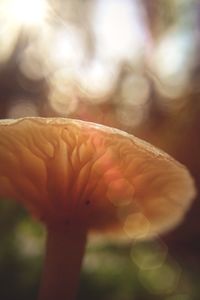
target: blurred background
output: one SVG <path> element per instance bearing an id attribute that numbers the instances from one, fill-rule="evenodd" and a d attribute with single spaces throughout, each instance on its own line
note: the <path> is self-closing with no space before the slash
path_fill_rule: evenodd
<path id="1" fill-rule="evenodd" d="M 200 2 L 195 0 L 5 0 L 0 0 L 0 118 L 15 118 L 27 116 L 66 117 L 91 121 L 122 129 L 148 141 L 167 152 L 186 165 L 194 177 L 198 188 L 200 189 L 200 18 Z M 93 240 L 88 247 L 82 272 L 78 300 L 90 299 L 103 300 L 200 300 L 199 270 L 200 254 L 200 206 L 198 197 L 185 219 L 178 228 L 151 242 L 139 243 L 132 241 L 128 244 L 119 245 L 100 239 Z M 0 204 L 0 300 L 36 299 L 43 256 L 45 232 L 42 226 L 29 218 L 24 210 L 14 203 L 1 199 Z"/>

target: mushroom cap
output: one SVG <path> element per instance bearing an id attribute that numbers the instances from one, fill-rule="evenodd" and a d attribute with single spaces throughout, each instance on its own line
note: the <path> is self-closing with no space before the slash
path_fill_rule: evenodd
<path id="1" fill-rule="evenodd" d="M 172 228 L 182 220 L 195 194 L 195 189 L 193 181 L 187 169 L 168 155 L 145 142 L 131 135 L 119 130 L 96 124 L 77 120 L 58 118 L 25 118 L 16 120 L 1 120 L 0 125 L 0 197 L 12 198 L 21 203 L 30 211 L 33 216 L 40 220 L 48 226 L 63 228 L 85 229 L 110 233 L 116 233 L 118 237 L 143 238 L 148 238 Z"/>

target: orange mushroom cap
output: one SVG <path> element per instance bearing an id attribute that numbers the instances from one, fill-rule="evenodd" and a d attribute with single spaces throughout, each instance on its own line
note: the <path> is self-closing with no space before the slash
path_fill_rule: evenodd
<path id="1" fill-rule="evenodd" d="M 16 120 L 4 120 L 0 122 L 0 197 L 14 198 L 21 203 L 37 218 L 44 222 L 47 226 L 67 228 L 85 228 L 89 230 L 112 232 L 116 233 L 120 236 L 128 235 L 130 237 L 149 237 L 169 229 L 181 221 L 190 205 L 191 201 L 195 195 L 195 189 L 193 181 L 187 169 L 168 155 L 145 142 L 133 136 L 119 130 L 100 125 L 77 120 L 57 118 L 25 118 Z"/>

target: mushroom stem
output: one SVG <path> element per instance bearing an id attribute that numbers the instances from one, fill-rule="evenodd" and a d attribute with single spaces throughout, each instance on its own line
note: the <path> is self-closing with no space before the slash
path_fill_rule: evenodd
<path id="1" fill-rule="evenodd" d="M 62 300 L 74 300 L 76 296 L 78 286 L 80 270 L 86 242 L 86 232 L 78 233 L 70 232 L 48 229 L 47 239 L 46 246 L 46 255 L 44 263 L 44 267 L 40 290 L 38 300 L 53 300 L 57 299 Z"/>

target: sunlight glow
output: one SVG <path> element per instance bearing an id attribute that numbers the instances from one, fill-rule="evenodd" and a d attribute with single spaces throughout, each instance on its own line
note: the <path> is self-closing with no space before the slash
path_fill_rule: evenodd
<path id="1" fill-rule="evenodd" d="M 142 8 L 138 1 L 124 0 L 96 0 L 96 4 L 94 10 L 92 21 L 92 25 L 96 41 L 97 55 L 104 58 L 110 59 L 115 61 L 128 60 L 132 60 L 136 56 L 138 57 L 144 49 L 144 45 L 147 37 L 147 32 L 145 24 L 144 12 L 142 12 Z M 146 43 L 146 47 L 148 47 L 148 43 Z"/>
<path id="2" fill-rule="evenodd" d="M 142 75 L 133 73 L 127 76 L 122 83 L 121 88 L 121 100 L 122 100 L 124 104 L 131 105 L 144 105 L 148 100 L 150 92 L 150 85 L 147 79 Z"/>
<path id="3" fill-rule="evenodd" d="M 56 68 L 60 67 L 67 66 L 70 68 L 75 68 L 81 65 L 86 57 L 87 57 L 85 40 L 84 39 L 84 31 L 77 27 L 69 24 L 67 25 L 66 23 L 66 25 L 59 29 L 59 31 L 55 32 L 54 36 L 54 40 L 51 45 L 50 50 L 50 59 L 56 66 Z"/>
<path id="4" fill-rule="evenodd" d="M 167 96 L 171 98 L 177 98 L 185 93 L 188 84 L 191 68 L 193 64 L 194 52 L 194 47 L 192 43 L 193 38 L 190 32 L 182 32 L 178 29 L 175 28 L 167 33 L 161 40 L 158 45 L 153 56 L 152 61 L 152 69 L 155 73 L 158 78 L 156 85 L 162 95 Z"/>
<path id="5" fill-rule="evenodd" d="M 68 69 L 62 69 L 56 72 L 55 72 L 50 81 L 50 88 L 48 100 L 50 105 L 53 110 L 61 115 L 66 117 L 67 116 L 74 112 L 77 108 L 78 102 L 77 93 L 78 95 L 76 80 L 70 75 L 73 75 L 68 72 Z"/>
<path id="6" fill-rule="evenodd" d="M 181 75 L 181 72 L 185 70 L 185 65 L 184 63 L 187 57 L 187 61 L 188 61 L 187 55 L 190 48 L 189 43 L 190 45 L 189 40 L 187 35 L 176 34 L 170 33 L 170 35 L 165 36 L 161 41 L 155 53 L 156 59 L 155 64 L 157 71 L 161 76 L 162 77 L 169 77 L 179 75 Z"/>
<path id="7" fill-rule="evenodd" d="M 5 1 L 5 0 L 1 3 L 0 8 L 0 12 L 13 21 L 21 25 L 36 25 L 42 22 L 45 18 L 47 14 L 48 8 L 47 2 L 44 0 L 33 0 L 35 1 L 27 0 L 11 0 Z"/>
<path id="8" fill-rule="evenodd" d="M 13 24 L 9 22 L 5 22 L 7 21 L 3 19 L 1 20 L 0 21 L 0 63 L 5 62 L 9 59 L 13 52 L 15 48 L 17 40 L 17 36 L 19 32 L 19 28 L 17 27 Z"/>
<path id="9" fill-rule="evenodd" d="M 78 76 L 78 80 L 80 84 L 81 94 L 86 97 L 87 97 L 89 101 L 90 99 L 97 104 L 97 102 L 101 103 L 107 99 L 113 91 L 117 82 L 118 77 L 119 73 L 118 67 L 111 64 L 106 64 L 100 60 L 94 59 L 90 64 L 79 70 Z"/>

